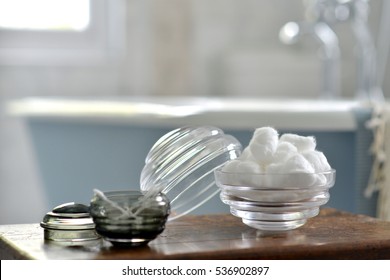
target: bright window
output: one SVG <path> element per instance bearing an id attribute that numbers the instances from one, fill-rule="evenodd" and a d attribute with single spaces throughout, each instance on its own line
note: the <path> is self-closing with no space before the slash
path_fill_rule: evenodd
<path id="1" fill-rule="evenodd" d="M 19 29 L 42 30 L 65 30 L 82 31 L 88 27 L 90 19 L 90 0 L 6 0 L 0 0 L 0 28 L 21 30 Z"/>
<path id="2" fill-rule="evenodd" d="M 126 0 L 4 0 L 0 0 L 0 65 L 72 65 L 104 63 L 117 57 L 124 48 L 125 32 L 125 22 Z"/>

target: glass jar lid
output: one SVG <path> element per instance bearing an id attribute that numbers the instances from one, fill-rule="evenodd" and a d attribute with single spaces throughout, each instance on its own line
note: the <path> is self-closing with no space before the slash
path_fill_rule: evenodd
<path id="1" fill-rule="evenodd" d="M 229 161 L 236 158 L 241 154 L 242 146 L 238 140 L 232 136 L 224 133 L 221 129 L 211 126 L 188 126 L 173 130 L 160 138 L 154 145 L 149 152 L 145 160 L 145 165 L 141 173 L 140 182 L 141 191 L 145 192 L 156 189 L 160 189 L 169 198 L 171 205 L 171 213 L 170 221 L 189 213 L 197 208 L 220 192 L 215 183 L 214 174 L 214 170 Z"/>

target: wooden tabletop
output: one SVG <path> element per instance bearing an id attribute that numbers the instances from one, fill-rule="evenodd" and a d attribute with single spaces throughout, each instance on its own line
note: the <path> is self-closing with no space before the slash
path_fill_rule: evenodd
<path id="1" fill-rule="evenodd" d="M 196 216 L 187 216 L 167 224 L 166 230 L 157 238 L 144 247 L 132 248 L 115 248 L 109 242 L 102 240 L 76 246 L 63 246 L 45 242 L 43 236 L 43 230 L 38 224 L 0 225 L 0 259 L 168 259 L 390 259 L 390 222 L 381 221 L 371 217 L 343 212 L 329 208 L 321 210 L 320 215 L 309 220 L 303 227 L 285 233 L 274 235 L 266 235 L 243 224 L 240 219 L 228 214 Z"/>

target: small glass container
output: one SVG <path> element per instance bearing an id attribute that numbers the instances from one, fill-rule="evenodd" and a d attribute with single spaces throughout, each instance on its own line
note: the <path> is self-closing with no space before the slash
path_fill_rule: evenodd
<path id="1" fill-rule="evenodd" d="M 230 160 L 235 159 L 241 154 L 242 146 L 238 140 L 232 136 L 224 133 L 221 129 L 211 126 L 188 126 L 176 129 L 161 137 L 150 150 L 145 160 L 145 165 L 141 173 L 140 184 L 141 191 L 144 193 L 158 189 L 162 191 L 170 199 L 172 213 L 168 220 L 173 220 L 189 213 L 197 208 L 219 193 L 219 189 L 215 185 L 214 170 L 223 165 Z"/>
<path id="2" fill-rule="evenodd" d="M 336 170 L 330 170 L 326 172 L 318 173 L 254 174 L 231 172 L 225 172 L 220 169 L 215 171 L 215 176 L 217 185 L 221 190 L 220 197 L 223 202 L 230 206 L 230 212 L 235 216 L 241 218 L 244 224 L 262 231 L 273 232 L 277 232 L 291 230 L 304 225 L 308 219 L 318 215 L 320 206 L 326 204 L 330 197 L 329 190 L 335 183 Z"/>
<path id="3" fill-rule="evenodd" d="M 61 204 L 46 214 L 40 224 L 43 229 L 44 227 L 44 237 L 45 241 L 69 246 L 74 245 L 80 245 L 83 243 L 94 240 L 100 239 L 100 237 L 95 230 L 95 226 L 89 213 L 89 207 L 83 204 L 72 202 L 69 203 Z"/>
<path id="4" fill-rule="evenodd" d="M 137 246 L 144 245 L 158 236 L 165 229 L 165 225 L 170 212 L 170 206 L 169 201 L 165 195 L 161 193 L 156 193 L 150 196 L 144 195 L 138 191 L 108 191 L 100 194 L 96 193 L 93 197 L 90 204 L 90 212 L 96 227 L 96 232 L 106 240 L 111 242 L 115 246 Z"/>

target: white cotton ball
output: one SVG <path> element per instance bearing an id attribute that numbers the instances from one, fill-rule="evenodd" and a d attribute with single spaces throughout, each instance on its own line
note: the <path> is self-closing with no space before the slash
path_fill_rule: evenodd
<path id="1" fill-rule="evenodd" d="M 222 171 L 225 172 L 236 172 L 240 163 L 241 163 L 241 161 L 237 159 L 233 160 L 232 160 L 228 162 L 222 167 Z"/>
<path id="2" fill-rule="evenodd" d="M 262 173 L 262 170 L 260 166 L 256 162 L 248 160 L 244 161 L 239 159 L 235 159 L 228 162 L 222 167 L 222 171 L 224 172 L 239 173 L 250 173 L 248 174 L 254 173 L 258 174 Z"/>
<path id="3" fill-rule="evenodd" d="M 219 179 L 222 184 L 235 186 L 236 185 L 240 185 L 240 176 L 236 174 L 238 170 L 238 168 L 241 163 L 241 161 L 237 159 L 235 159 L 228 162 L 222 167 L 222 171 L 228 173 L 226 174 L 225 174 Z"/>
<path id="4" fill-rule="evenodd" d="M 276 150 L 273 156 L 273 163 L 282 162 L 288 159 L 289 157 L 297 152 L 297 148 L 292 144 L 288 142 L 279 142 L 277 146 Z"/>
<path id="5" fill-rule="evenodd" d="M 314 173 L 314 169 L 313 167 L 303 155 L 299 153 L 295 153 L 287 159 L 283 166 L 283 172 L 286 173 Z"/>
<path id="6" fill-rule="evenodd" d="M 240 162 L 237 168 L 237 172 L 241 173 L 250 174 L 260 174 L 262 173 L 262 169 L 258 163 L 251 161 L 240 161 Z"/>
<path id="7" fill-rule="evenodd" d="M 236 160 L 232 160 L 227 163 L 223 166 L 222 171 L 231 174 L 226 174 L 224 179 L 228 181 L 222 183 L 231 185 L 242 186 L 250 186 L 255 187 L 259 186 L 260 182 L 258 175 L 263 173 L 262 168 L 256 162 L 247 160 L 248 161 Z"/>
<path id="8" fill-rule="evenodd" d="M 278 134 L 276 130 L 270 127 L 263 127 L 255 130 L 254 134 L 249 144 L 249 148 L 252 155 L 255 160 L 261 165 L 266 165 L 272 162 L 273 154 L 275 153 L 278 143 Z"/>
<path id="9" fill-rule="evenodd" d="M 271 143 L 265 145 L 256 143 L 251 143 L 249 147 L 253 157 L 260 165 L 266 165 L 272 162 L 276 146 Z"/>
<path id="10" fill-rule="evenodd" d="M 327 184 L 327 179 L 326 175 L 322 174 L 314 174 L 315 176 L 315 181 L 314 185 L 317 187 L 324 186 Z"/>
<path id="11" fill-rule="evenodd" d="M 264 178 L 264 187 L 270 188 L 274 188 L 283 187 L 284 183 L 284 179 L 282 173 L 283 175 L 284 170 L 284 166 L 285 162 L 276 162 L 268 165 L 266 171 L 267 175 Z"/>
<path id="12" fill-rule="evenodd" d="M 327 159 L 323 153 L 319 151 L 310 151 L 302 153 L 302 154 L 314 168 L 315 172 L 323 172 L 328 171 L 332 168 L 331 167 L 328 162 Z"/>
<path id="13" fill-rule="evenodd" d="M 243 174 L 244 175 L 240 177 L 240 183 L 244 186 L 254 187 L 258 187 L 261 186 L 262 182 L 262 176 L 259 174 L 262 174 L 262 170 L 260 166 L 255 162 L 251 161 L 244 161 L 240 163 L 239 168 L 239 172 Z"/>
<path id="14" fill-rule="evenodd" d="M 245 186 L 258 187 L 261 183 L 261 176 L 258 175 L 263 173 L 261 168 L 256 162 L 250 161 L 246 161 L 237 160 L 229 162 L 225 165 L 223 171 L 232 173 L 228 175 L 229 180 L 228 184 L 239 186 Z"/>
<path id="15" fill-rule="evenodd" d="M 289 175 L 284 177 L 284 185 L 291 187 L 306 187 L 313 186 L 316 181 L 316 177 L 314 173 L 314 169 L 312 165 L 308 162 L 304 156 L 298 153 L 296 153 L 289 158 L 285 163 L 283 169 L 283 173 L 289 173 Z"/>
<path id="16" fill-rule="evenodd" d="M 250 148 L 248 147 L 246 147 L 243 151 L 239 158 L 240 160 L 245 161 L 245 160 L 256 161 L 251 152 Z"/>
<path id="17" fill-rule="evenodd" d="M 290 158 L 292 159 L 281 162 L 275 163 L 271 163 L 267 168 L 267 174 L 265 182 L 266 186 L 272 188 L 282 188 L 297 187 L 306 186 L 313 183 L 314 179 L 310 176 L 313 175 L 309 172 L 312 171 L 310 164 L 306 162 L 302 159 L 301 155 L 296 153 Z"/>
<path id="18" fill-rule="evenodd" d="M 284 168 L 285 162 L 274 162 L 276 163 L 272 163 L 267 166 L 266 172 L 270 174 L 277 174 L 284 173 Z"/>
<path id="19" fill-rule="evenodd" d="M 254 132 L 253 136 L 251 141 L 259 142 L 264 144 L 264 142 L 261 142 L 265 139 L 269 139 L 278 140 L 278 131 L 271 127 L 260 127 L 262 128 L 257 128 Z M 265 142 L 268 142 L 268 140 L 265 140 Z"/>
<path id="20" fill-rule="evenodd" d="M 315 150 L 316 146 L 316 142 L 315 137 L 311 136 L 301 136 L 296 134 L 292 134 L 286 133 L 288 134 L 283 134 L 280 138 L 280 142 L 288 142 L 292 144 L 297 147 L 298 152 L 312 151 Z"/>

